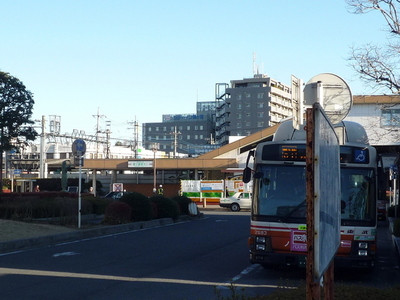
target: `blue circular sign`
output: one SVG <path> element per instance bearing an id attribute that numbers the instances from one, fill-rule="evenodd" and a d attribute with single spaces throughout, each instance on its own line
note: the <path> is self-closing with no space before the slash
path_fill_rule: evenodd
<path id="1" fill-rule="evenodd" d="M 72 151 L 74 155 L 83 155 L 85 153 L 86 149 L 86 145 L 85 141 L 81 139 L 78 139 L 74 141 L 72 147 Z"/>

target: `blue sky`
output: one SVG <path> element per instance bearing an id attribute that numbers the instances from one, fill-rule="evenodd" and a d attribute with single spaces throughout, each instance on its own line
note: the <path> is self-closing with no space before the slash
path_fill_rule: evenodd
<path id="1" fill-rule="evenodd" d="M 56 0 L 0 0 L 0 70 L 19 78 L 34 95 L 35 102 L 33 119 L 40 119 L 42 115 L 61 115 L 61 133 L 70 132 L 74 129 L 83 130 L 88 134 L 95 134 L 97 110 L 102 116 L 99 128 L 105 130 L 105 121 L 111 121 L 112 138 L 130 139 L 134 134 L 128 123 L 136 119 L 140 123 L 161 122 L 163 114 L 195 113 L 196 101 L 213 101 L 215 97 L 215 83 L 224 83 L 253 76 L 253 53 L 261 72 L 288 85 L 292 74 L 306 82 L 319 73 L 334 73 L 346 80 L 354 94 L 365 94 L 372 93 L 359 80 L 347 61 L 351 46 L 360 46 L 369 42 L 382 44 L 386 43 L 385 23 L 380 14 L 374 12 L 363 15 L 349 14 L 344 0 L 288 0 L 284 1 L 258 0 L 241 1 L 233 0 L 183 0 Z"/>

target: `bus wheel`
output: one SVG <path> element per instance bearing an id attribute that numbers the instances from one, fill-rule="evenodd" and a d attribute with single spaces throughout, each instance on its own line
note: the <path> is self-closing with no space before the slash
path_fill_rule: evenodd
<path id="1" fill-rule="evenodd" d="M 234 212 L 240 211 L 240 207 L 239 204 L 235 203 L 234 202 L 231 206 L 231 211 L 235 211 Z"/>

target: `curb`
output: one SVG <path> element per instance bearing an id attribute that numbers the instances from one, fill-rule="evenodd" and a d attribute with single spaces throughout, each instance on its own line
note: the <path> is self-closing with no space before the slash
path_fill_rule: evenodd
<path id="1" fill-rule="evenodd" d="M 171 218 L 166 218 L 151 220 L 111 226 L 107 226 L 89 229 L 78 229 L 78 230 L 60 234 L 39 237 L 24 239 L 2 242 L 0 242 L 0 253 L 4 253 L 26 249 L 46 245 L 51 245 L 59 243 L 102 236 L 119 233 L 134 231 L 157 227 L 177 223 L 203 218 L 204 214 L 200 213 L 196 216 L 190 216 L 186 215 L 182 216 L 177 220 L 175 221 Z"/>

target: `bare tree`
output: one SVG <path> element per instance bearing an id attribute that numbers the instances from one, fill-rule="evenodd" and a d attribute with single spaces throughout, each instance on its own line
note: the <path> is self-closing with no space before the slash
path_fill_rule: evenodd
<path id="1" fill-rule="evenodd" d="M 377 45 L 372 43 L 357 47 L 351 47 L 350 64 L 364 82 L 373 88 L 378 88 L 383 87 L 389 90 L 393 93 L 400 93 L 400 70 L 398 67 L 400 60 L 400 21 L 398 15 L 398 11 L 400 11 L 400 0 L 345 0 L 349 6 L 349 11 L 356 14 L 362 14 L 370 12 L 377 11 L 382 14 L 388 27 L 388 33 L 391 38 L 386 45 Z"/>

